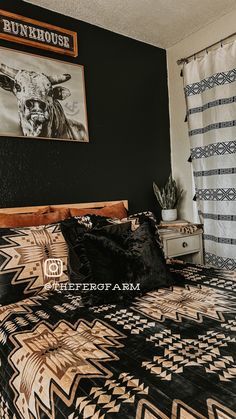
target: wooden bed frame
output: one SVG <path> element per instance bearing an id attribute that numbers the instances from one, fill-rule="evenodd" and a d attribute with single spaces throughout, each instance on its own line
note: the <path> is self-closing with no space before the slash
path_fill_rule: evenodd
<path id="1" fill-rule="evenodd" d="M 79 209 L 88 208 L 99 208 L 116 204 L 122 202 L 127 210 L 128 210 L 128 200 L 120 200 L 116 201 L 105 201 L 88 203 L 58 204 L 59 205 L 50 204 L 55 208 L 81 208 Z M 15 213 L 31 213 L 36 212 L 40 209 L 44 208 L 48 205 L 43 205 L 39 206 L 20 207 L 4 208 L 0 208 L 0 213 L 14 214 Z M 49 203 L 48 206 L 50 205 Z"/>

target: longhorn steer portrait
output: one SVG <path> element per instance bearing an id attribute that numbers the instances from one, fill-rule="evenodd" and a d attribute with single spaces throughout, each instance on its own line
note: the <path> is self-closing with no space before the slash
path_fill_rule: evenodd
<path id="1" fill-rule="evenodd" d="M 0 87 L 9 93 L 14 95 L 17 102 L 18 116 L 18 122 L 23 136 L 32 137 L 40 137 L 52 139 L 59 139 L 79 141 L 88 141 L 87 129 L 83 123 L 70 118 L 69 119 L 61 103 L 71 96 L 71 92 L 69 88 L 63 85 L 71 79 L 71 74 L 67 73 L 54 75 L 41 72 L 32 71 L 27 69 L 17 69 L 7 65 L 4 63 L 0 63 Z M 67 102 L 67 109 L 71 109 Z"/>

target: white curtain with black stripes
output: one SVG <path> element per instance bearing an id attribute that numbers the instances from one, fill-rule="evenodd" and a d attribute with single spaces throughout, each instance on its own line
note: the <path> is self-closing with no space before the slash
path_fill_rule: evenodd
<path id="1" fill-rule="evenodd" d="M 190 145 L 199 216 L 204 225 L 204 235 L 205 263 L 214 267 L 236 270 L 236 42 L 207 53 L 202 57 L 194 59 L 184 65 L 184 89 L 186 98 Z"/>

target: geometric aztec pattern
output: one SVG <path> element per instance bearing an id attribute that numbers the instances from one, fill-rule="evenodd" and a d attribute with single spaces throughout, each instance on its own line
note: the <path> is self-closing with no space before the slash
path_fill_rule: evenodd
<path id="1" fill-rule="evenodd" d="M 205 240 L 209 240 L 213 241 L 217 243 L 221 243 L 228 244 L 236 245 L 236 237 L 235 239 L 233 238 L 218 237 L 211 235 L 205 234 L 203 235 L 204 239 Z"/>
<path id="2" fill-rule="evenodd" d="M 2 304 L 6 304 L 3 297 L 6 292 L 4 286 L 8 284 L 7 302 L 13 302 L 15 297 L 16 301 L 28 296 L 36 294 L 42 291 L 46 282 L 51 279 L 44 274 L 44 261 L 49 258 L 60 258 L 63 265 L 63 272 L 59 280 L 61 282 L 68 282 L 68 278 L 66 274 L 67 268 L 67 246 L 60 228 L 60 224 L 9 229 L 4 229 L 4 233 L 1 237 L 0 254 L 0 273 L 1 285 L 3 288 L 3 293 L 0 288 L 0 300 L 3 298 Z"/>
<path id="3" fill-rule="evenodd" d="M 205 267 L 198 265 L 194 265 L 190 263 L 184 263 L 182 264 L 178 263 L 173 259 L 169 265 L 171 272 L 178 274 L 185 280 L 189 280 L 191 283 L 200 281 L 201 284 L 208 285 L 227 290 L 232 291 L 236 291 L 236 271 L 227 271 L 224 269 L 217 269 L 210 267 Z"/>
<path id="4" fill-rule="evenodd" d="M 88 309 L 94 313 L 100 313 L 106 311 L 111 311 L 109 310 L 116 307 L 116 305 L 112 304 L 108 304 L 106 305 L 97 306 L 93 307 L 93 306 Z"/>
<path id="5" fill-rule="evenodd" d="M 172 406 L 172 410 L 170 416 L 165 414 L 156 406 L 145 399 L 141 399 L 139 402 L 135 419 L 235 419 L 236 415 L 236 412 L 232 410 L 224 405 L 212 399 L 208 399 L 206 403 L 208 412 L 207 416 L 204 416 L 196 410 L 192 408 L 187 404 L 180 400 L 173 400 Z"/>
<path id="6" fill-rule="evenodd" d="M 5 319 L 6 320 L 12 313 L 14 310 L 14 313 L 21 314 L 31 312 L 31 307 L 33 307 L 39 305 L 43 299 L 43 296 L 35 296 L 37 297 L 33 297 L 30 299 L 26 299 L 20 302 L 15 303 L 7 305 L 8 306 L 0 306 L 0 321 L 2 325 Z"/>
<path id="7" fill-rule="evenodd" d="M 145 330 L 143 329 L 149 329 L 155 326 L 155 322 L 150 322 L 145 318 L 143 318 L 130 310 L 124 309 L 122 309 L 115 312 L 105 316 L 105 318 L 117 324 L 122 326 L 124 330 L 130 330 L 131 335 L 132 334 L 139 334 Z"/>
<path id="8" fill-rule="evenodd" d="M 184 90 L 186 96 L 194 95 L 202 93 L 206 90 L 213 88 L 213 87 L 232 83 L 236 81 L 236 69 L 234 69 L 224 72 L 220 72 L 210 76 L 198 82 L 193 83 L 185 86 Z"/>
<path id="9" fill-rule="evenodd" d="M 228 319 L 227 323 L 223 323 L 222 322 L 221 327 L 226 329 L 228 331 L 236 332 L 236 317 L 233 319 Z"/>
<path id="10" fill-rule="evenodd" d="M 191 115 L 197 113 L 203 112 L 213 107 L 215 107 L 223 105 L 227 105 L 229 104 L 236 103 L 236 96 L 231 96 L 233 97 L 219 99 L 206 103 L 202 106 L 197 107 L 189 109 L 187 113 L 187 115 Z"/>
<path id="11" fill-rule="evenodd" d="M 111 304 L 87 308 L 81 305 L 80 297 L 72 292 L 66 291 L 43 294 L 0 308 L 0 374 L 1 383 L 0 406 L 0 418 L 7 419 L 132 419 L 235 419 L 236 405 L 236 273 L 173 261 L 169 265 L 176 284 L 171 287 L 157 290 L 135 299 L 132 303 Z"/>
<path id="12" fill-rule="evenodd" d="M 176 286 L 165 289 L 160 289 L 157 291 L 150 292 L 139 298 L 132 305 L 132 309 L 154 320 L 163 322 L 168 318 L 177 322 L 183 322 L 185 317 L 202 324 L 204 316 L 219 321 L 224 320 L 224 313 L 231 312 L 236 312 L 236 298 L 228 295 L 219 290 L 203 286 L 200 288 L 190 285 L 185 285 L 185 288 Z M 156 303 L 158 300 L 158 306 Z"/>
<path id="13" fill-rule="evenodd" d="M 212 130 L 218 130 L 216 129 L 235 127 L 236 125 L 236 120 L 231 120 L 233 121 L 225 121 L 211 124 L 202 128 L 200 128 L 194 129 L 189 131 L 189 136 L 195 136 L 193 135 L 203 134 Z"/>
<path id="14" fill-rule="evenodd" d="M 76 297 L 77 296 L 73 296 L 73 298 L 66 302 L 63 302 L 59 305 L 54 305 L 53 309 L 54 308 L 57 311 L 62 314 L 66 314 L 66 313 L 71 311 L 75 311 L 82 305 L 80 296 Z"/>
<path id="15" fill-rule="evenodd" d="M 205 279 L 204 284 L 208 284 L 213 286 L 217 286 L 219 288 L 226 289 L 224 290 L 236 291 L 236 282 L 232 281 L 226 281 L 219 278 L 211 278 L 213 279 L 206 280 Z"/>
<path id="16" fill-rule="evenodd" d="M 10 411 L 8 402 L 6 401 L 5 400 L 2 393 L 0 391 L 0 418 L 3 419 L 16 419 L 16 417 L 14 414 L 12 417 L 11 411 Z"/>
<path id="17" fill-rule="evenodd" d="M 210 219 L 218 221 L 218 220 L 225 221 L 229 221 L 231 222 L 236 221 L 236 214 L 231 215 L 227 214 L 219 214 L 207 213 L 203 213 L 203 212 L 199 210 L 198 212 L 200 217 L 203 217 L 205 219 Z"/>
<path id="18" fill-rule="evenodd" d="M 236 189 L 234 188 L 219 188 L 215 189 L 196 189 L 196 196 L 198 200 L 202 200 L 206 201 L 210 200 L 211 201 L 235 201 L 236 199 Z"/>
<path id="19" fill-rule="evenodd" d="M 236 140 L 231 140 L 233 141 L 224 141 L 211 144 L 205 146 L 201 146 L 195 147 L 191 149 L 191 156 L 192 160 L 194 159 L 205 158 L 219 155 L 230 154 L 235 154 L 236 152 Z"/>
<path id="20" fill-rule="evenodd" d="M 213 169 L 210 170 L 196 171 L 193 172 L 194 177 L 212 176 L 223 175 L 236 174 L 236 168 L 234 167 L 230 167 L 232 168 Z"/>
<path id="21" fill-rule="evenodd" d="M 80 419 L 81 417 L 85 418 L 98 419 L 108 418 L 111 413 L 119 414 L 122 403 L 123 404 L 133 404 L 137 396 L 148 395 L 149 388 L 144 385 L 141 380 L 137 379 L 128 373 L 123 373 L 119 375 L 118 380 L 112 379 L 106 380 L 102 387 L 92 387 L 88 396 L 79 397 L 76 401 L 76 409 L 74 413 L 69 416 L 69 419 Z"/>
<path id="22" fill-rule="evenodd" d="M 205 258 L 205 263 L 208 265 L 212 265 L 220 269 L 226 269 L 234 271 L 236 270 L 236 259 L 219 256 L 216 255 L 209 252 L 205 252 L 204 254 Z"/>
<path id="23" fill-rule="evenodd" d="M 26 313 L 24 317 L 22 316 L 18 316 L 13 319 L 13 320 L 5 322 L 0 329 L 0 342 L 3 346 L 6 343 L 8 335 L 13 333 L 13 332 L 17 330 L 18 327 L 22 327 L 26 326 L 33 325 L 42 321 L 49 318 L 49 314 L 42 310 L 37 310 L 34 314 Z"/>
<path id="24" fill-rule="evenodd" d="M 222 333 L 212 331 L 208 331 L 205 335 L 201 335 L 196 339 L 182 339 L 179 334 L 174 334 L 171 330 L 165 329 L 160 333 L 156 333 L 147 338 L 146 340 L 155 344 L 155 347 L 159 348 L 163 348 L 163 355 L 155 355 L 151 361 L 146 361 L 142 363 L 142 366 L 152 374 L 154 374 L 162 380 L 171 380 L 174 374 L 182 374 L 185 368 L 193 366 L 198 367 L 204 367 L 205 372 L 211 374 L 217 374 L 221 382 L 222 381 L 229 381 L 236 378 L 236 362 L 232 356 L 225 356 L 221 354 L 221 348 L 227 347 L 228 343 L 236 342 L 236 338 L 232 338 Z"/>
<path id="25" fill-rule="evenodd" d="M 21 418 L 27 419 L 31 419 L 31 415 L 37 416 L 37 399 L 41 400 L 39 403 L 42 409 L 47 413 L 48 417 L 53 418 L 53 413 L 51 409 L 51 394 L 53 392 L 66 401 L 67 404 L 71 404 L 74 392 L 73 388 L 78 386 L 81 377 L 110 377 L 111 373 L 103 365 L 104 362 L 110 361 L 117 358 L 108 348 L 113 346 L 120 347 L 120 343 L 116 340 L 125 337 L 100 321 L 95 321 L 91 324 L 81 320 L 74 327 L 65 321 L 60 321 L 55 328 L 44 322 L 37 326 L 34 331 L 22 334 L 14 334 L 11 338 L 15 347 L 10 356 L 10 362 L 15 372 L 12 378 L 11 383 L 15 396 L 15 405 Z M 69 372 L 65 377 L 65 371 Z M 34 392 L 31 391 L 33 386 Z"/>
<path id="26" fill-rule="evenodd" d="M 236 214 L 235 162 L 236 150 L 235 130 L 236 126 L 236 119 L 234 119 L 236 98 L 232 93 L 236 85 L 235 52 L 235 43 L 215 50 L 213 54 L 206 54 L 203 60 L 192 60 L 190 65 L 183 65 L 184 87 L 188 117 L 188 130 L 191 146 L 191 158 L 195 182 L 196 198 L 198 209 L 207 214 L 212 212 L 229 216 L 228 220 L 230 221 L 231 216 Z M 207 224 L 203 218 L 207 234 L 203 236 L 206 252 L 216 256 L 216 258 L 208 258 L 208 263 L 212 266 L 219 267 L 220 261 L 218 257 L 228 257 L 226 268 L 232 269 L 235 264 L 236 242 L 233 225 L 222 221 L 209 216 Z M 214 73 L 218 65 L 226 71 Z M 227 205 L 221 206 L 223 201 L 227 201 Z M 196 159 L 201 159 L 198 163 Z"/>

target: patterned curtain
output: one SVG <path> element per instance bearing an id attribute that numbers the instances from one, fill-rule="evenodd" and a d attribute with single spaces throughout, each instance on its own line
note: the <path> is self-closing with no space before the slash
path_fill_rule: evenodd
<path id="1" fill-rule="evenodd" d="M 236 41 L 208 53 L 202 57 L 195 59 L 184 65 L 184 88 L 187 106 L 187 114 L 192 162 L 199 216 L 204 226 L 205 263 L 212 266 L 234 270 L 236 269 Z"/>

